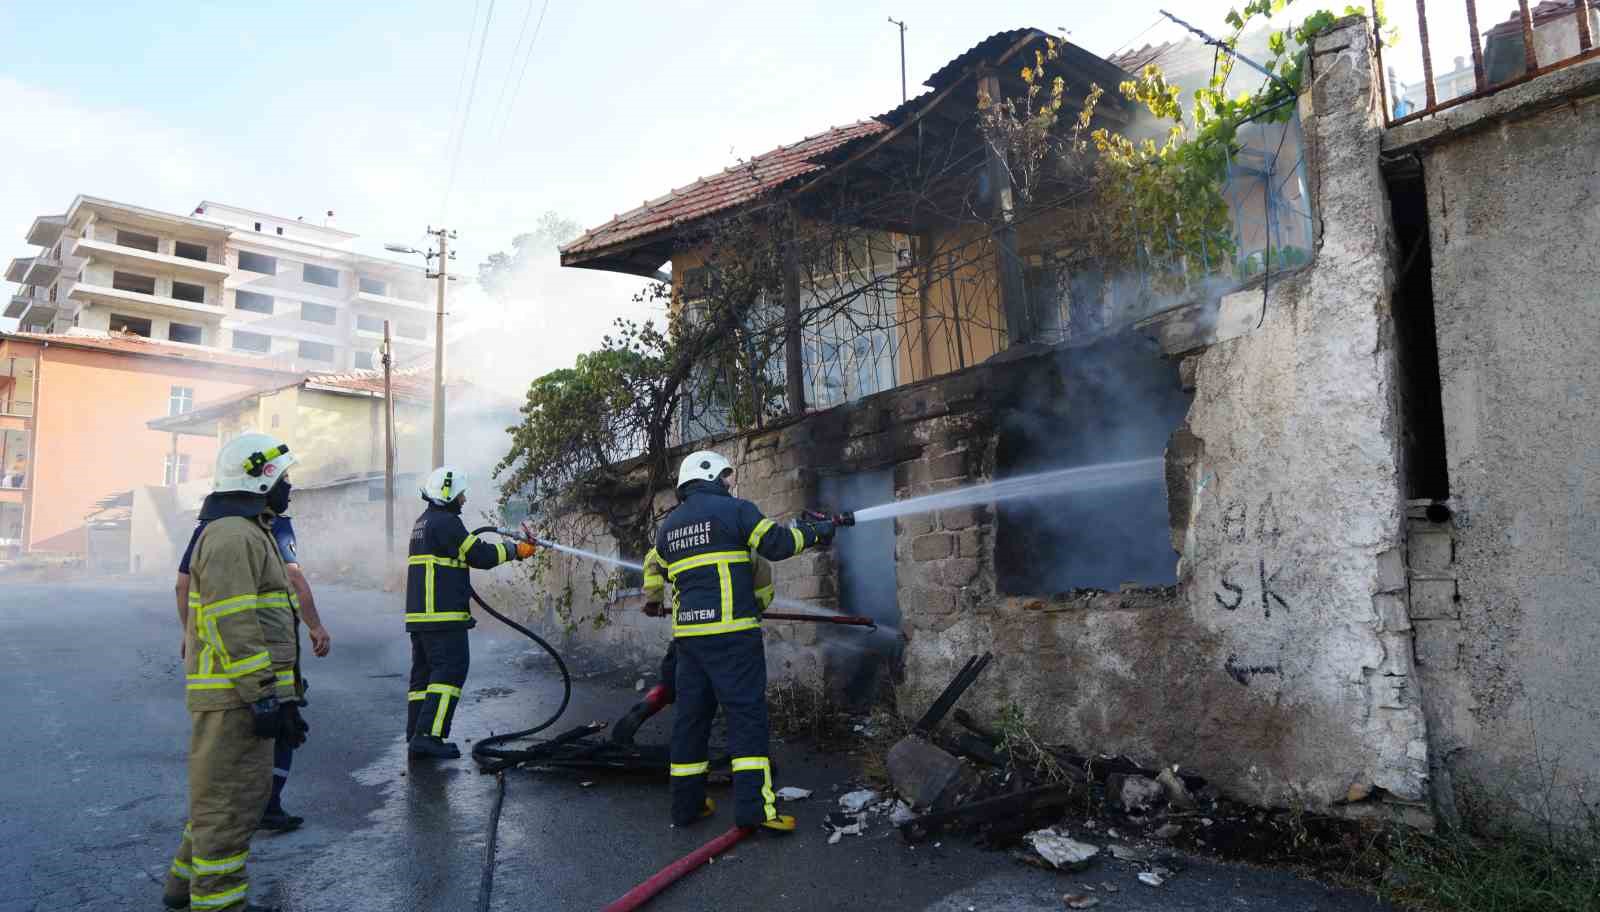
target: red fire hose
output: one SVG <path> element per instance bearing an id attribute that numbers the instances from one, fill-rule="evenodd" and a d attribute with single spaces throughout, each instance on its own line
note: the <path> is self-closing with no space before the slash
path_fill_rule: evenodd
<path id="1" fill-rule="evenodd" d="M 630 912 L 639 908 L 670 885 L 749 835 L 754 830 L 735 826 L 687 855 L 669 865 L 604 908 L 604 912 Z"/>

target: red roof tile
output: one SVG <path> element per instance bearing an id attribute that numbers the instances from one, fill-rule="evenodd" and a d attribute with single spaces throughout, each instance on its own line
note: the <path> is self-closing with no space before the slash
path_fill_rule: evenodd
<path id="1" fill-rule="evenodd" d="M 889 127 L 876 119 L 869 119 L 814 135 L 791 145 L 783 146 L 668 193 L 587 232 L 561 249 L 563 259 L 593 253 L 627 241 L 667 229 L 677 224 L 725 211 L 750 201 L 796 177 L 821 170 L 824 166 L 815 160 L 851 142 L 885 132 Z"/>
<path id="2" fill-rule="evenodd" d="M 307 374 L 302 381 L 306 387 L 312 388 L 360 393 L 382 396 L 384 389 L 383 371 L 375 370 L 353 370 L 341 372 Z M 431 368 L 425 370 L 419 367 L 395 368 L 391 373 L 391 389 L 396 400 L 404 399 L 429 401 L 432 397 L 432 383 Z M 452 379 L 452 385 L 461 383 L 460 379 Z"/>
<path id="3" fill-rule="evenodd" d="M 0 334 L 0 339 L 16 339 L 53 345 L 150 357 L 172 358 L 181 360 L 283 373 L 293 373 L 284 366 L 264 357 L 253 357 L 197 346 L 167 343 L 128 333 L 52 333 L 13 332 Z"/>

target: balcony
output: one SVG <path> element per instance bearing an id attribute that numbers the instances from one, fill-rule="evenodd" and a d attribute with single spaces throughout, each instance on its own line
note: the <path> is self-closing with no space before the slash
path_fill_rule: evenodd
<path id="1" fill-rule="evenodd" d="M 7 281 L 21 284 L 33 262 L 33 257 L 19 257 L 11 260 L 4 275 Z"/>
<path id="2" fill-rule="evenodd" d="M 46 286 L 52 283 L 60 274 L 62 264 L 60 260 L 51 254 L 46 253 L 32 258 L 23 280 L 25 284 L 37 286 Z"/>
<path id="3" fill-rule="evenodd" d="M 37 290 L 24 286 L 13 293 L 0 316 L 7 318 L 19 318 L 38 299 L 42 297 Z"/>
<path id="4" fill-rule="evenodd" d="M 220 281 L 229 275 L 230 271 L 226 265 L 147 251 L 115 244 L 107 241 L 87 238 L 77 241 L 73 252 L 75 256 L 89 258 L 96 262 L 103 262 L 147 271 L 153 268 L 161 270 L 163 275 L 175 275 L 202 281 Z"/>
<path id="5" fill-rule="evenodd" d="M 66 215 L 53 215 L 36 217 L 26 235 L 26 239 L 29 244 L 46 248 L 53 246 L 60 238 L 66 226 Z"/>
<path id="6" fill-rule="evenodd" d="M 189 316 L 200 315 L 220 321 L 224 314 L 224 307 L 185 301 L 169 297 L 116 289 L 111 287 L 80 282 L 74 286 L 68 295 L 69 299 L 83 303 L 113 306 L 121 310 L 133 310 L 141 313 L 169 317 L 174 310 Z"/>
<path id="7" fill-rule="evenodd" d="M 359 290 L 355 297 L 356 302 L 379 308 L 396 309 L 420 313 L 433 313 L 435 309 L 435 304 L 431 303 L 394 297 L 383 294 L 377 294 Z"/>
<path id="8" fill-rule="evenodd" d="M 58 303 L 49 301 L 41 292 L 30 301 L 30 305 L 19 315 L 19 325 L 24 326 L 39 325 L 48 326 L 54 321 L 60 310 Z"/>

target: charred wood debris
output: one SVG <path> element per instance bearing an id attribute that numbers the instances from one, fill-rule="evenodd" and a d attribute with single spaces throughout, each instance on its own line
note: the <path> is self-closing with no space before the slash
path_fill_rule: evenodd
<path id="1" fill-rule="evenodd" d="M 831 844 L 887 824 L 912 846 L 950 837 L 966 837 L 1030 865 L 1067 872 L 1081 872 L 1099 863 L 1135 865 L 1141 883 L 1157 888 L 1184 870 L 1186 854 L 1203 854 L 1230 860 L 1290 865 L 1325 876 L 1358 880 L 1380 875 L 1377 827 L 1341 818 L 1245 805 L 1226 799 L 1199 774 L 1173 766 L 1151 768 L 1126 757 L 1084 753 L 1065 746 L 1042 746 L 1010 725 L 998 730 L 954 706 L 993 660 L 991 654 L 971 658 L 908 733 L 889 748 L 885 765 L 889 789 L 861 788 L 843 794 L 825 822 Z"/>

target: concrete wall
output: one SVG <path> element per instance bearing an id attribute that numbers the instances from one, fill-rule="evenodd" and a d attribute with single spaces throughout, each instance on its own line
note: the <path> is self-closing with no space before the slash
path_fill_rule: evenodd
<path id="1" fill-rule="evenodd" d="M 1389 143 L 1397 154 L 1419 153 L 1426 182 L 1438 347 L 1453 523 L 1429 526 L 1431 547 L 1414 547 L 1413 607 L 1440 770 L 1440 802 L 1476 819 L 1506 820 L 1505 811 L 1574 824 L 1600 811 L 1600 616 L 1595 607 L 1600 578 L 1600 416 L 1595 407 L 1600 359 L 1600 206 L 1600 63 L 1589 62 L 1461 107 L 1432 123 L 1394 131 Z"/>
<path id="2" fill-rule="evenodd" d="M 816 503 L 825 478 L 890 469 L 898 501 L 1017 473 L 1005 441 L 1020 426 L 1055 435 L 1066 465 L 1166 455 L 1166 513 L 1146 531 L 1171 544 L 1178 583 L 1093 590 L 1017 592 L 996 556 L 1031 533 L 1001 506 L 956 507 L 894 519 L 894 620 L 899 627 L 897 699 L 904 714 L 920 714 L 970 655 L 993 650 L 996 664 L 962 704 L 984 716 L 1016 703 L 1053 741 L 1194 769 L 1237 797 L 1261 803 L 1366 812 L 1387 805 L 1425 823 L 1428 744 L 1412 677 L 1391 315 L 1391 237 L 1378 155 L 1381 113 L 1369 40 L 1361 20 L 1349 20 L 1317 42 L 1313 91 L 1302 100 L 1313 195 L 1322 222 L 1311 266 L 1273 282 L 1264 306 L 1260 287 L 1154 327 L 1173 362 L 1129 337 L 1036 353 L 1015 349 L 976 368 L 913 384 L 718 446 L 737 463 L 738 492 L 780 517 Z M 635 619 L 631 601 L 591 592 L 592 565 L 561 560 L 540 584 L 551 606 L 568 607 L 580 639 L 644 660 L 658 654 L 668 632 Z M 886 606 L 845 604 L 834 553 L 820 552 L 775 567 L 778 594 L 868 614 Z M 775 671 L 834 670 L 847 652 L 816 632 L 768 627 Z M 1129 376 L 1161 378 L 1193 390 L 1193 406 L 1172 416 L 1129 385 Z M 1063 533 L 1085 548 L 1095 547 L 1093 519 Z M 597 527 L 593 518 L 564 517 L 570 534 Z M 601 534 L 582 545 L 606 553 L 615 546 Z M 1102 413 L 1079 409 L 1084 384 Z M 1118 358 L 1148 365 L 1126 375 Z M 835 551 L 848 549 L 852 530 L 843 531 Z M 1116 417 L 1148 406 L 1142 419 Z"/>

